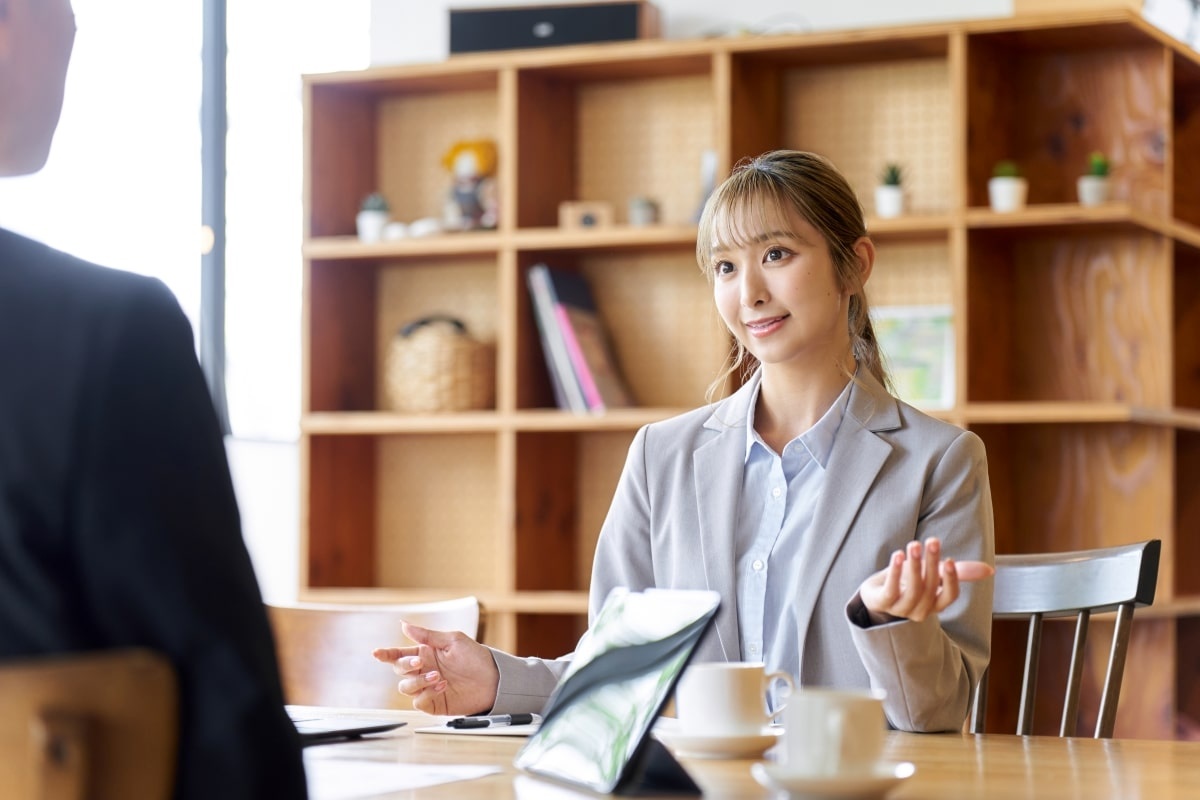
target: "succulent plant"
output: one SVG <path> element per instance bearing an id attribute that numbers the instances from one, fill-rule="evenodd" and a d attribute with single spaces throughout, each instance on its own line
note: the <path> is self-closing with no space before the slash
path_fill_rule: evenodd
<path id="1" fill-rule="evenodd" d="M 1019 177 L 1021 173 L 1018 165 L 1014 160 L 1008 159 L 1004 159 L 997 162 L 994 167 L 993 172 L 993 177 Z"/>
<path id="2" fill-rule="evenodd" d="M 385 197 L 380 192 L 373 192 L 365 197 L 362 202 L 360 210 L 367 211 L 389 211 L 389 205 Z"/>
<path id="3" fill-rule="evenodd" d="M 903 178 L 903 168 L 900 164 L 892 162 L 887 162 L 881 172 L 879 178 L 882 185 L 891 186 L 901 186 Z"/>
<path id="4" fill-rule="evenodd" d="M 1088 169 L 1087 174 L 1092 176 L 1103 177 L 1108 176 L 1110 168 L 1110 162 L 1107 156 L 1101 151 L 1093 151 L 1088 158 Z"/>

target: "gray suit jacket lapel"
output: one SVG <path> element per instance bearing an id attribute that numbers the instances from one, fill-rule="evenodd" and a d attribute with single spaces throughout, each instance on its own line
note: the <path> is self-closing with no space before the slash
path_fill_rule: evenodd
<path id="1" fill-rule="evenodd" d="M 705 428 L 717 434 L 695 450 L 693 463 L 702 565 L 708 588 L 721 594 L 722 602 L 714 624 L 726 660 L 740 661 L 740 640 L 737 617 L 735 533 L 737 528 L 737 509 L 745 458 L 745 423 L 751 398 L 755 396 L 758 379 L 757 374 L 732 396 L 716 405 L 712 414 L 705 423 Z"/>
<path id="2" fill-rule="evenodd" d="M 799 568 L 806 574 L 797 598 L 797 617 L 800 621 L 799 650 L 803 661 L 809 624 L 815 611 L 817 601 L 832 565 L 863 505 L 866 496 L 892 451 L 892 446 L 875 434 L 879 431 L 898 429 L 900 422 L 897 403 L 872 376 L 860 374 L 851 390 L 847 411 L 837 434 L 827 467 L 824 490 L 815 509 L 811 534 L 801 543 Z"/>

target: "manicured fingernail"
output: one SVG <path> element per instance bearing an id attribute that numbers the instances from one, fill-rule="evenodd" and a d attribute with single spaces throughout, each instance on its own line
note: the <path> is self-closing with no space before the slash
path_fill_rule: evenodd
<path id="1" fill-rule="evenodd" d="M 419 669 L 421 665 L 419 657 L 413 656 L 408 661 L 408 665 L 409 669 L 415 670 Z"/>
<path id="2" fill-rule="evenodd" d="M 425 680 L 431 682 L 437 680 L 439 676 L 437 670 L 427 672 L 424 676 L 423 676 Z"/>

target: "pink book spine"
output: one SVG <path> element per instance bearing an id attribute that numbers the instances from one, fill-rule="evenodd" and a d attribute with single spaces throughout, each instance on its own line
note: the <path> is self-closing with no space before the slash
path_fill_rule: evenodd
<path id="1" fill-rule="evenodd" d="M 584 395 L 585 401 L 589 410 L 598 411 L 605 409 L 605 405 L 582 351 L 570 319 L 567 310 L 562 304 L 557 304 L 555 310 L 556 319 L 562 332 L 564 341 Z"/>

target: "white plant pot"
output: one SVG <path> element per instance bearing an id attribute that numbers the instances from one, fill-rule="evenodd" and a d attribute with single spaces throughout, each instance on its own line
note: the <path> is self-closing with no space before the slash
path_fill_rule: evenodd
<path id="1" fill-rule="evenodd" d="M 900 216 L 904 213 L 905 200 L 903 187 L 892 185 L 880 185 L 875 188 L 875 209 L 876 215 L 882 218 L 892 218 Z"/>
<path id="2" fill-rule="evenodd" d="M 368 243 L 381 241 L 386 227 L 390 219 L 388 211 L 370 210 L 363 210 L 358 212 L 356 219 L 357 234 L 360 241 Z"/>
<path id="3" fill-rule="evenodd" d="M 989 199 L 992 210 L 996 212 L 1012 212 L 1025 208 L 1028 186 L 1027 180 L 1022 177 L 994 177 L 989 179 L 988 186 Z"/>
<path id="4" fill-rule="evenodd" d="M 1084 206 L 1095 206 L 1105 203 L 1109 196 L 1109 178 L 1105 176 L 1084 175 L 1079 177 L 1077 181 L 1077 191 L 1080 204 Z"/>

